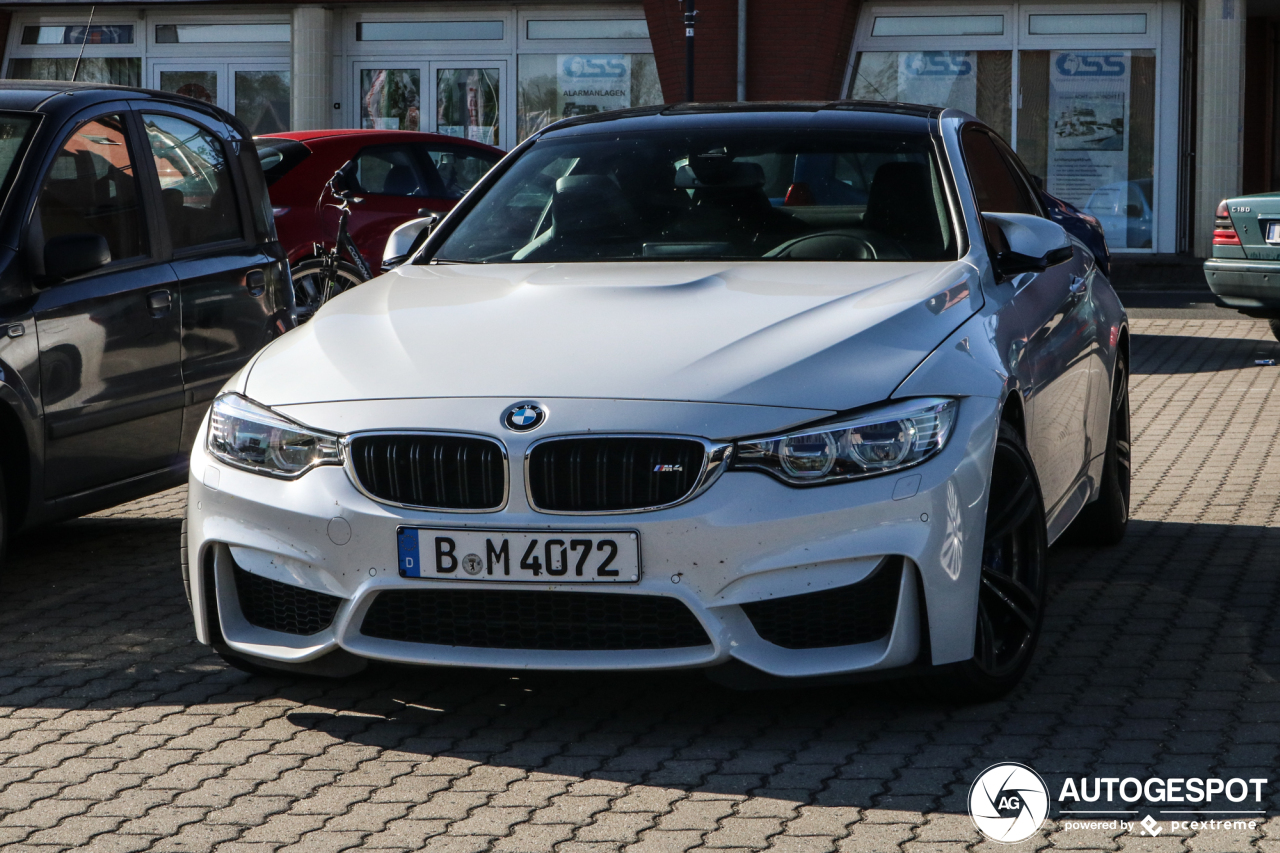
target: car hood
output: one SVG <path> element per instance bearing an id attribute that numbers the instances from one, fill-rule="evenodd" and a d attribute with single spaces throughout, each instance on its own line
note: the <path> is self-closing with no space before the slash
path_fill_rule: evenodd
<path id="1" fill-rule="evenodd" d="M 269 406 L 347 400 L 455 397 L 504 397 L 517 400 L 560 397 L 716 402 L 839 410 L 886 399 L 912 369 L 982 304 L 974 267 L 963 261 L 934 263 L 873 262 L 841 263 L 814 262 L 406 265 L 333 299 L 306 324 L 274 341 L 259 357 L 244 383 L 245 394 Z"/>

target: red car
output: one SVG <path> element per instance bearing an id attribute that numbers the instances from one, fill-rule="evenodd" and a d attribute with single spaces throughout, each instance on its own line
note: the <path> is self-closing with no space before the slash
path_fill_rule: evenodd
<path id="1" fill-rule="evenodd" d="M 286 251 L 296 280 L 307 274 L 314 243 L 333 244 L 337 230 L 337 211 L 321 201 L 325 186 L 336 170 L 354 159 L 361 201 L 352 205 L 348 228 L 359 250 L 374 271 L 378 271 L 389 232 L 421 211 L 446 212 L 506 153 L 498 148 L 447 135 L 406 131 L 358 130 L 295 131 L 254 137 L 266 176 L 280 242 Z"/>

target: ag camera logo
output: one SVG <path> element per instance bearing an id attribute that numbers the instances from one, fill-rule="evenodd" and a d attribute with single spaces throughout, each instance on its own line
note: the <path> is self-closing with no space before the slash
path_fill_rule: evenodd
<path id="1" fill-rule="evenodd" d="M 968 807 L 973 824 L 983 835 L 993 841 L 1012 844 L 1026 840 L 1039 830 L 1048 814 L 1049 806 L 1048 789 L 1043 779 L 1032 768 L 1016 763 L 1001 763 L 988 768 L 975 779 L 969 792 Z"/>

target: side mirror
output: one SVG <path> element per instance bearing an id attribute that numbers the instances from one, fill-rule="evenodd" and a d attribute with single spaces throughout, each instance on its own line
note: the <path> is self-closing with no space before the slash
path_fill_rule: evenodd
<path id="1" fill-rule="evenodd" d="M 1072 259 L 1073 253 L 1071 241 L 1064 229 L 1057 223 L 1033 215 L 1009 213 L 985 213 L 983 217 L 996 250 L 994 261 L 997 271 L 1001 277 L 1027 272 L 1037 272 Z"/>
<path id="2" fill-rule="evenodd" d="M 102 235 L 94 233 L 74 233 L 52 237 L 44 244 L 43 257 L 46 277 L 52 280 L 65 280 L 100 268 L 111 262 L 112 258 L 108 243 Z"/>
<path id="3" fill-rule="evenodd" d="M 439 216 L 433 214 L 410 220 L 399 226 L 392 231 L 385 246 L 382 261 L 382 271 L 386 271 L 406 261 L 423 243 L 439 220 Z"/>

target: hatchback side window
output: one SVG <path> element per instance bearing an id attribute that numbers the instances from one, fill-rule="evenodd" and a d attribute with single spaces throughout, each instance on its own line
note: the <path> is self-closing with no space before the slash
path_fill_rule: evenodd
<path id="1" fill-rule="evenodd" d="M 147 255 L 147 249 L 136 172 L 130 151 L 123 116 L 110 115 L 83 123 L 59 149 L 47 175 L 38 200 L 38 214 L 45 241 L 65 235 L 90 233 L 102 236 L 110 249 L 112 261 Z"/>
<path id="2" fill-rule="evenodd" d="M 410 149 L 405 145 L 374 147 L 363 149 L 356 158 L 357 177 L 361 190 L 370 194 L 405 197 L 424 197 L 430 194 L 420 166 Z"/>
<path id="3" fill-rule="evenodd" d="M 474 151 L 459 147 L 439 147 L 425 144 L 422 149 L 433 165 L 438 175 L 440 187 L 437 194 L 449 200 L 458 200 L 469 191 L 500 158 L 485 151 Z"/>
<path id="4" fill-rule="evenodd" d="M 190 122 L 172 116 L 144 114 L 143 118 L 161 189 L 162 206 L 174 249 L 182 249 L 241 238 L 243 234 L 237 202 L 227 157 L 221 141 L 212 133 Z"/>
<path id="5" fill-rule="evenodd" d="M 1030 196 L 1030 192 L 1025 183 L 1013 172 L 988 134 L 976 128 L 967 128 L 962 135 L 963 147 L 969 175 L 980 212 L 987 213 L 1014 213 L 1040 215 L 1039 207 Z"/>

